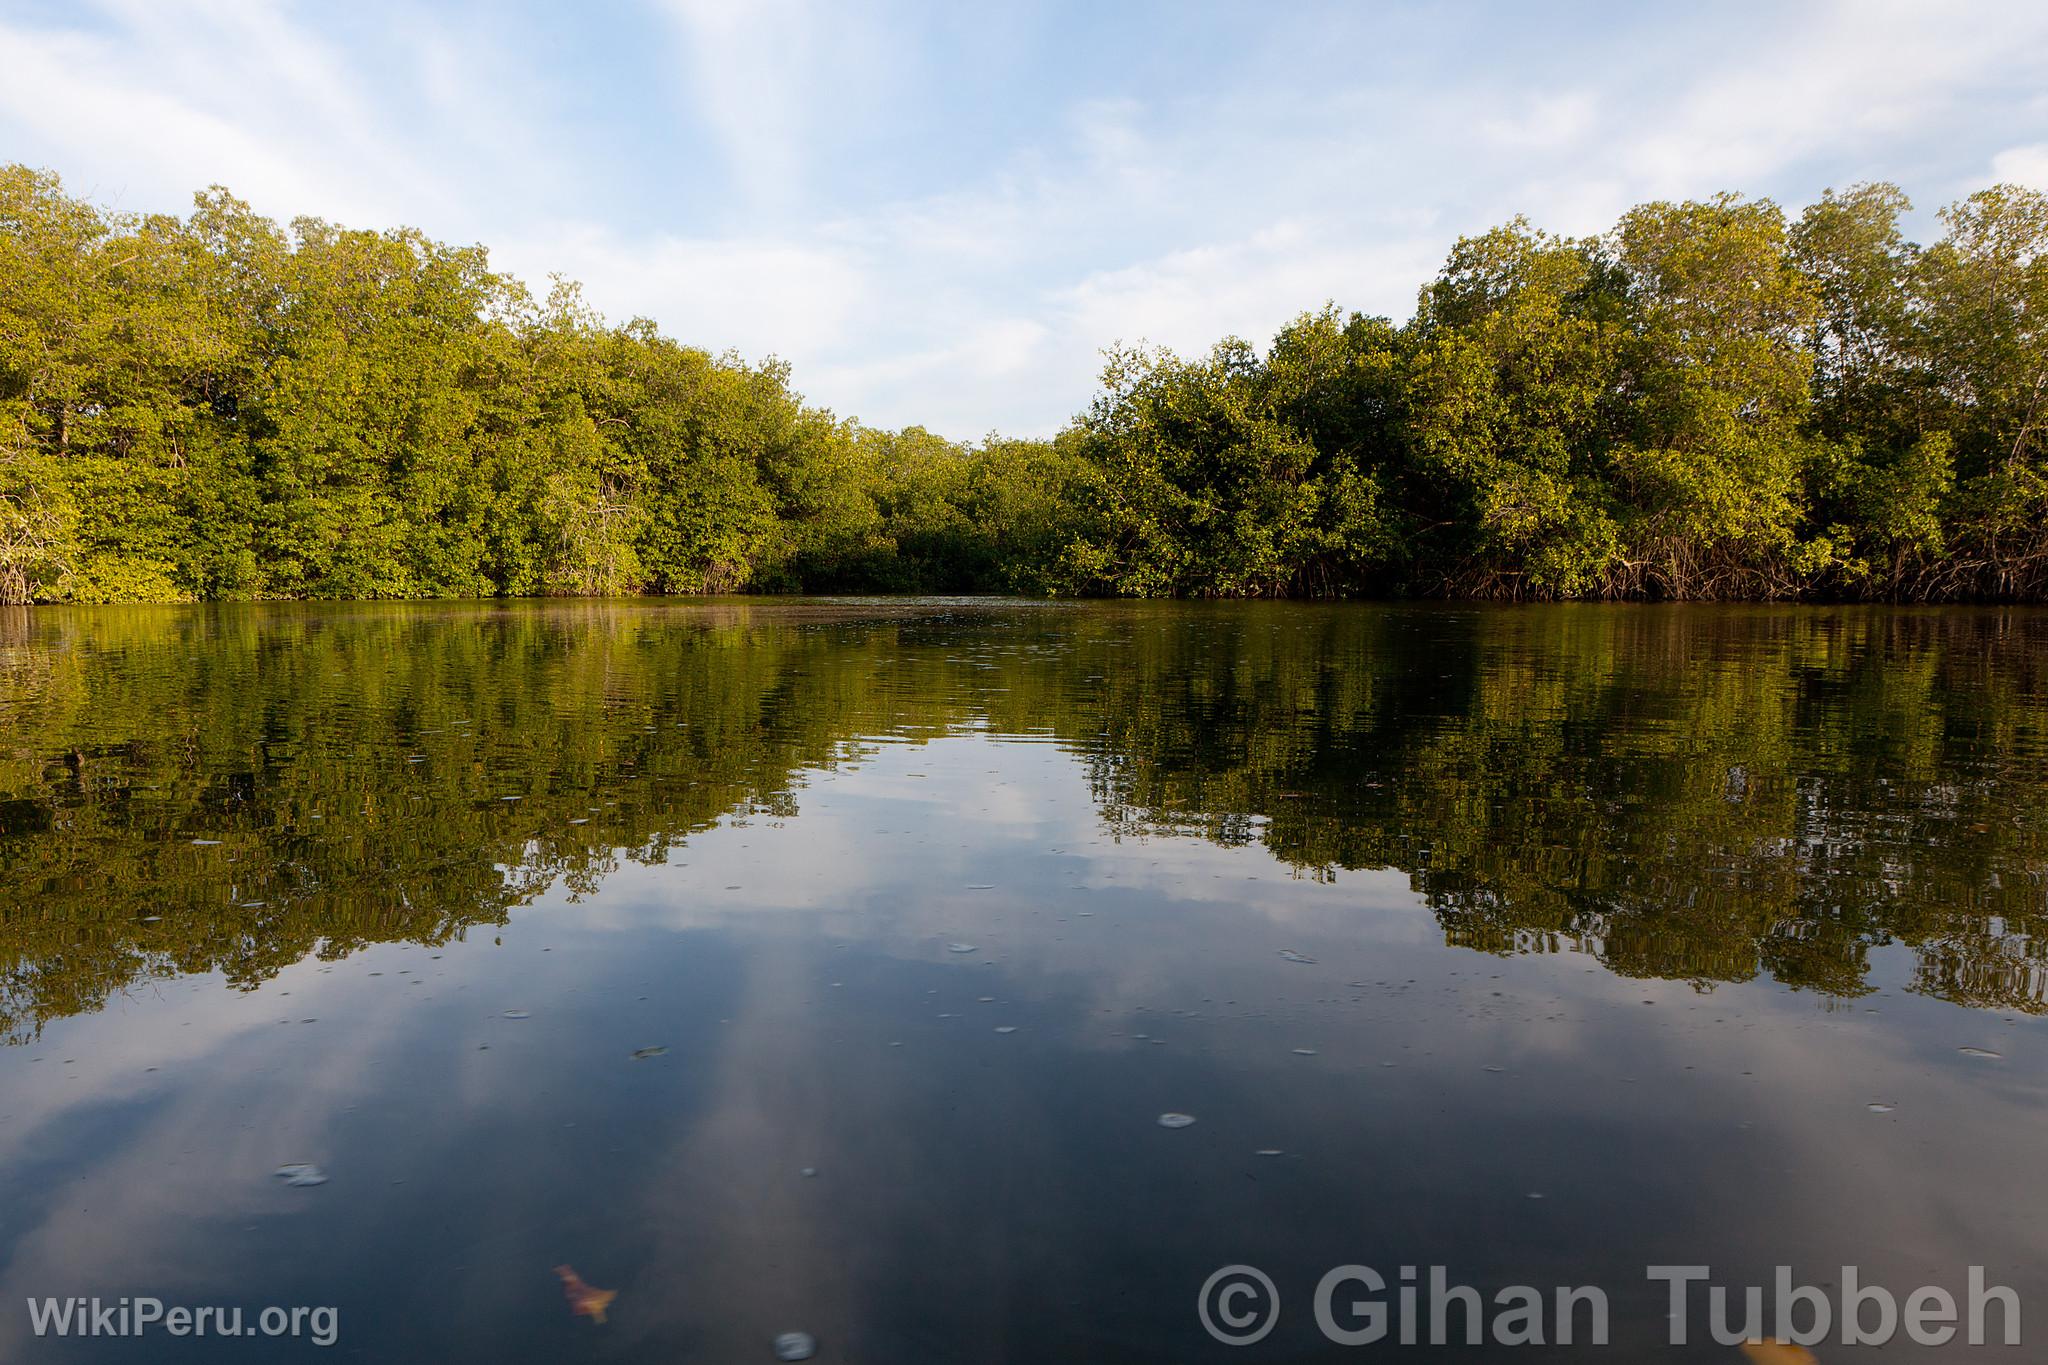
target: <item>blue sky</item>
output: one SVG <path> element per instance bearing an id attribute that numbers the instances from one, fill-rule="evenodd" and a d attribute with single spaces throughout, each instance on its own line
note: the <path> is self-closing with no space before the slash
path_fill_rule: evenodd
<path id="1" fill-rule="evenodd" d="M 1387 4 L 885 3 L 797 0 L 417 5 L 196 0 L 0 0 L 0 157 L 57 169 L 73 191 L 128 209 L 183 209 L 194 189 L 221 182 L 277 218 L 309 214 L 361 226 L 416 225 L 445 240 L 485 243 L 499 266 L 543 285 L 550 270 L 578 278 L 607 317 L 646 315 L 690 343 L 789 360 L 807 397 L 880 426 L 918 422 L 951 436 L 1049 433 L 1090 398 L 1103 347 L 1121 339 L 1199 350 L 1227 332 L 1259 339 L 1323 300 L 1401 319 L 1452 241 L 1521 212 L 1560 232 L 1600 232 L 1632 202 L 1737 189 L 1799 207 L 1826 186 L 1891 178 L 1916 198 L 1915 231 L 1931 237 L 1935 207 L 2000 178 L 2048 188 L 2048 3 Z"/>

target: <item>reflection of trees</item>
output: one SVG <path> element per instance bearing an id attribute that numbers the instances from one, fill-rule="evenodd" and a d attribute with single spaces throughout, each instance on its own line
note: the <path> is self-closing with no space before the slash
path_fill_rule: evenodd
<path id="1" fill-rule="evenodd" d="M 792 603 L 720 608 L 578 605 L 42 612 L 0 634 L 0 1026 L 16 1038 L 147 977 L 213 970 L 247 986 L 310 953 L 336 957 L 376 940 L 447 941 L 554 886 L 589 893 L 621 859 L 651 862 L 727 813 L 793 814 L 797 772 L 833 763 L 866 736 L 931 736 L 967 725 L 1058 736 L 1081 756 L 1109 828 L 1262 845 L 1315 876 L 1384 865 L 1408 870 L 1452 943 L 1491 953 L 1585 950 L 1620 974 L 1710 983 L 1768 976 L 1842 997 L 1864 992 L 1869 946 L 1899 940 L 1917 953 L 1916 989 L 1964 1003 L 2043 1009 L 2043 650 L 2048 622 L 2032 614 L 1563 608 L 1538 612 L 1113 605 L 961 612 L 942 620 L 883 605 L 851 615 Z"/>
<path id="2" fill-rule="evenodd" d="M 2036 614 L 1587 608 L 1543 612 L 1278 610 L 1213 616 L 1206 631 L 1153 618 L 1116 647 L 1117 668 L 1102 667 L 1106 740 L 1092 767 L 1099 794 L 1117 827 L 1260 839 L 1280 858 L 1329 875 L 1350 867 L 1406 868 L 1454 943 L 1489 952 L 1588 950 L 1617 973 L 1709 983 L 1769 975 L 1788 984 L 1846 996 L 1864 992 L 1869 946 L 1901 940 L 1918 953 L 1917 989 L 1966 1003 L 2044 1009 L 2042 797 L 2048 781 L 2042 666 L 2048 623 Z"/>
<path id="3" fill-rule="evenodd" d="M 238 985 L 255 984 L 310 953 L 335 958 L 373 941 L 445 942 L 558 884 L 590 892 L 620 857 L 658 863 L 689 834 L 738 809 L 787 810 L 792 772 L 830 761 L 838 737 L 862 731 L 859 677 L 878 672 L 881 642 L 793 623 L 757 629 L 745 613 L 669 615 L 656 608 L 580 605 L 525 609 L 451 609 L 379 609 L 45 612 L 29 642 L 0 647 L 0 876 L 10 893 L 0 909 L 0 1025 L 16 1038 L 143 978 L 216 970 Z"/>

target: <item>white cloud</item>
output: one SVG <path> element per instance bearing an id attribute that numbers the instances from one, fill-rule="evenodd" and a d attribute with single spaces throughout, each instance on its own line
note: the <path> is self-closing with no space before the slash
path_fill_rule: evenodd
<path id="1" fill-rule="evenodd" d="M 246 0 L 107 0 L 68 18 L 0 20 L 0 146 L 63 172 L 73 189 L 132 208 L 180 209 L 192 190 L 219 180 L 281 218 L 304 212 L 370 226 L 412 222 L 441 237 L 491 245 L 496 262 L 541 285 L 553 270 L 583 279 L 592 302 L 615 320 L 643 313 L 692 344 L 788 359 L 809 397 L 882 426 L 920 422 L 952 435 L 1050 431 L 1089 400 L 1102 346 L 1143 339 L 1198 351 L 1228 332 L 1258 339 L 1325 300 L 1401 318 L 1453 239 L 1521 212 L 1563 233 L 1600 232 L 1631 202 L 1734 188 L 1796 205 L 1831 183 L 1896 178 L 1930 208 L 1996 176 L 2043 183 L 2048 151 L 2048 8 L 2018 3 L 1979 6 L 1968 23 L 1928 2 L 1757 8 L 1711 21 L 1661 12 L 1568 33 L 1570 63 L 1527 61 L 1504 8 L 1493 28 L 1302 11 L 1246 39 L 1215 17 L 1182 25 L 1172 60 L 1082 60 L 1123 36 L 1070 17 L 1059 24 L 1005 12 L 985 21 L 1023 70 L 948 71 L 950 21 L 792 0 L 647 0 L 654 27 L 606 62 L 638 60 L 639 84 L 552 50 L 539 27 L 509 13 L 489 24 L 399 10 L 342 28 L 325 11 Z"/>
<path id="2" fill-rule="evenodd" d="M 2048 191 L 2048 142 L 2011 148 L 1997 154 L 1992 161 L 1992 178 L 1996 181 L 2022 184 L 2038 190 Z"/>
<path id="3" fill-rule="evenodd" d="M 557 272 L 584 283 L 589 299 L 615 323 L 639 314 L 657 319 L 665 331 L 714 350 L 734 349 L 749 358 L 813 356 L 856 343 L 862 319 L 883 306 L 876 281 L 857 252 L 824 244 L 767 240 L 695 239 L 667 236 L 629 238 L 598 224 L 553 225 L 535 236 L 492 248 L 493 266 L 535 281 Z"/>

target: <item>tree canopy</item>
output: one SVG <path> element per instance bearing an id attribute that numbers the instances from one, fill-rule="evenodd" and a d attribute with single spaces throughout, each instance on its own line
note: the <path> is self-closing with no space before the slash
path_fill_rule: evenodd
<path id="1" fill-rule="evenodd" d="M 1458 242 L 1405 325 L 1324 306 L 1289 323 L 1265 349 L 1228 337 L 1204 357 L 1115 346 L 1094 401 L 1052 440 L 948 441 L 920 428 L 881 431 L 804 403 L 785 364 L 716 354 L 667 338 L 645 319 L 610 325 L 559 279 L 544 300 L 491 266 L 485 249 L 301 218 L 284 229 L 216 186 L 184 217 L 111 213 L 68 194 L 52 173 L 0 166 L 0 602 L 77 602 L 851 591 L 1156 596 L 1442 595 L 1514 598 L 1825 598 L 2041 600 L 2048 590 L 2048 195 L 2004 184 L 1944 209 L 1933 245 L 1905 240 L 1906 194 L 1883 183 L 1827 192 L 1798 216 L 1738 195 L 1637 207 L 1597 238 L 1558 237 L 1519 220 Z"/>

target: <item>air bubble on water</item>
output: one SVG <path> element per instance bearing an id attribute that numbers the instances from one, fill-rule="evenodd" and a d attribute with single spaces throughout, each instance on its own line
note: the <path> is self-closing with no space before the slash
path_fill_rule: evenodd
<path id="1" fill-rule="evenodd" d="M 998 1026 L 993 1030 L 999 1034 L 1009 1034 L 1017 1031 L 1017 1026 L 1005 1025 L 1003 1026 Z"/>
<path id="2" fill-rule="evenodd" d="M 1196 1121 L 1195 1117 L 1186 1113 L 1174 1112 L 1167 1112 L 1159 1115 L 1156 1121 L 1159 1126 L 1169 1129 L 1181 1129 L 1193 1125 Z"/>
<path id="3" fill-rule="evenodd" d="M 1254 1154 L 1261 1157 L 1278 1157 L 1284 1154 L 1282 1149 L 1258 1149 Z"/>
<path id="4" fill-rule="evenodd" d="M 773 1347 L 777 1360 L 787 1362 L 809 1360 L 816 1352 L 816 1341 L 811 1335 L 801 1332 L 789 1332 L 778 1335 L 774 1340 Z"/>
<path id="5" fill-rule="evenodd" d="M 1292 1050 L 1294 1055 L 1303 1056 L 1313 1056 L 1318 1055 L 1317 1049 L 1306 1047 L 1297 1047 Z"/>
<path id="6" fill-rule="evenodd" d="M 1875 1113 L 1886 1113 L 1893 1112 L 1897 1106 L 1890 1103 L 1878 1102 L 1871 1102 L 1866 1106 L 1869 1111 Z"/>
<path id="7" fill-rule="evenodd" d="M 1483 1069 L 1490 1073 L 1503 1073 L 1506 1069 L 1497 1065 L 1486 1065 Z"/>
<path id="8" fill-rule="evenodd" d="M 507 1009 L 502 1012 L 502 1017 L 513 1020 L 523 1020 L 530 1017 L 530 1012 L 523 1009 Z"/>
<path id="9" fill-rule="evenodd" d="M 957 942 L 947 943 L 947 951 L 956 954 L 965 954 L 977 951 L 977 945 Z"/>

